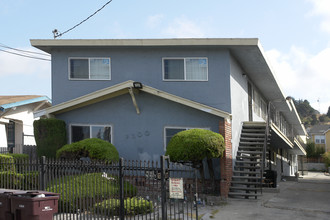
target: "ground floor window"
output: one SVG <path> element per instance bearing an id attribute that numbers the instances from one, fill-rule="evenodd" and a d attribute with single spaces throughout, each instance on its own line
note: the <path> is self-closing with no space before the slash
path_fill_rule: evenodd
<path id="1" fill-rule="evenodd" d="M 104 140 L 105 140 L 111 143 L 111 134 L 112 130 L 110 125 L 71 125 L 70 133 L 71 139 L 71 143 L 79 141 L 84 139 L 91 138 L 98 138 Z"/>
<path id="2" fill-rule="evenodd" d="M 176 134 L 182 131 L 187 130 L 194 129 L 194 127 L 165 127 L 164 132 L 164 149 L 166 152 L 166 148 L 172 137 Z M 210 128 L 200 128 L 203 129 L 210 130 Z"/>

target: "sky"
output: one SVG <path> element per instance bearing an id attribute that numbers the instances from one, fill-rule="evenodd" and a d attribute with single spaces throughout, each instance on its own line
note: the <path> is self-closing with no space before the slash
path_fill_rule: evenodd
<path id="1" fill-rule="evenodd" d="M 79 26 L 63 35 L 60 39 L 119 39 L 152 38 L 258 38 L 285 95 L 299 99 L 308 100 L 314 108 L 322 113 L 327 113 L 330 101 L 330 0 L 202 0 L 162 0 L 111 0 L 113 1 L 95 15 Z M 51 98 L 51 66 L 50 57 L 41 54 L 23 53 L 26 55 L 46 59 L 42 60 L 23 57 L 5 52 L 1 50 L 23 54 L 21 51 L 11 50 L 5 47 L 42 53 L 30 45 L 30 39 L 53 39 L 52 31 L 56 29 L 62 33 L 84 20 L 110 0 L 89 1 L 85 0 L 56 1 L 34 0 L 0 0 L 0 95 L 45 95 Z"/>

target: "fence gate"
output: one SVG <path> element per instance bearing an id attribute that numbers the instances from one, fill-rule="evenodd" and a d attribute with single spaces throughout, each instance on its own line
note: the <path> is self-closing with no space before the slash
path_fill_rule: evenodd
<path id="1" fill-rule="evenodd" d="M 144 219 L 198 219 L 197 194 L 197 181 L 196 170 L 188 166 L 171 162 L 165 156 L 161 156 L 160 163 L 148 162 L 123 161 L 123 173 L 124 171 L 123 179 L 126 181 L 131 183 L 137 187 L 138 197 L 143 198 L 149 201 L 152 201 L 153 211 L 139 218 L 147 217 Z M 127 192 L 124 188 L 124 197 L 128 196 Z M 125 216 L 126 219 L 131 217 Z M 138 217 L 135 215 L 134 219 Z"/>

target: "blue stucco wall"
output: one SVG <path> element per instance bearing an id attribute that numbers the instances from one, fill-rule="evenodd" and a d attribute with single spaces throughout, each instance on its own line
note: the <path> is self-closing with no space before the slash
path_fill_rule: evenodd
<path id="1" fill-rule="evenodd" d="M 138 116 L 132 102 L 130 95 L 126 94 L 75 110 L 57 115 L 55 117 L 66 121 L 69 130 L 70 124 L 90 124 L 95 125 L 99 124 L 112 126 L 112 142 L 118 150 L 121 157 L 128 159 L 153 160 L 159 160 L 159 157 L 165 153 L 164 146 L 164 127 L 193 127 L 206 128 L 219 133 L 219 117 L 197 110 L 142 92 L 136 95 L 136 99 L 141 112 Z"/>
<path id="2" fill-rule="evenodd" d="M 231 112 L 230 93 L 230 56 L 229 51 L 217 48 L 191 48 L 187 47 L 177 48 L 152 47 L 142 48 L 120 48 L 71 48 L 57 49 L 52 51 L 52 93 L 53 105 L 55 105 L 92 92 L 104 88 L 129 80 L 139 81 L 145 84 L 164 91 L 220 109 L 227 112 Z M 162 70 L 162 57 L 208 57 L 208 81 L 204 82 L 169 82 L 163 81 Z M 111 81 L 68 80 L 68 57 L 111 57 Z"/>

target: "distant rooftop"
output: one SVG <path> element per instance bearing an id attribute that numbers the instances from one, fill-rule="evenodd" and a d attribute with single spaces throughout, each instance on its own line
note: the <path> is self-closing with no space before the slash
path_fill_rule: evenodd
<path id="1" fill-rule="evenodd" d="M 0 108 L 3 110 L 8 109 L 14 107 L 20 106 L 33 103 L 44 101 L 51 103 L 51 101 L 47 96 L 33 95 L 17 95 L 15 96 L 0 96 Z"/>

